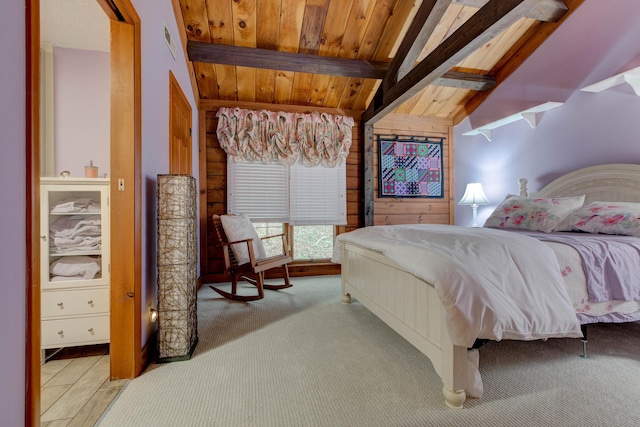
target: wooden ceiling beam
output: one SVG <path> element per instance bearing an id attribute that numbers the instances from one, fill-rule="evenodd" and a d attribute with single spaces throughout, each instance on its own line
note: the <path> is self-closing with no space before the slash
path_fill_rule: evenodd
<path id="1" fill-rule="evenodd" d="M 482 92 L 491 90 L 497 85 L 496 80 L 493 76 L 455 71 L 448 71 L 431 83 L 432 85 L 437 86 L 451 87 L 453 88 L 471 90 Z"/>
<path id="2" fill-rule="evenodd" d="M 478 8 L 478 9 L 482 7 L 487 4 L 489 0 L 453 0 L 452 3 L 461 6 L 468 6 Z"/>
<path id="3" fill-rule="evenodd" d="M 386 62 L 379 62 L 312 55 L 276 51 L 268 49 L 261 49 L 188 41 L 187 50 L 190 61 L 252 67 L 288 71 L 303 71 L 313 74 L 319 74 L 376 79 L 380 79 L 386 74 L 390 64 Z M 495 79 L 491 76 L 462 72 L 449 71 L 432 83 L 436 85 L 481 91 L 491 90 L 495 85 Z"/>
<path id="4" fill-rule="evenodd" d="M 568 10 L 568 9 L 564 1 L 558 0 L 542 0 L 538 3 L 542 6 L 538 8 L 533 8 L 524 15 L 524 17 L 534 19 L 545 22 L 558 22 Z M 452 3 L 462 6 L 467 6 L 479 8 L 483 7 L 490 0 L 452 0 Z"/>
<path id="5" fill-rule="evenodd" d="M 562 1 L 560 6 L 557 1 L 547 0 L 491 0 L 472 16 L 399 81 L 394 84 L 380 85 L 369 106 L 363 115 L 363 123 L 374 123 L 409 99 L 414 95 L 441 77 L 449 70 L 509 26 L 528 14 L 553 14 L 550 9 L 556 10 L 559 6 L 566 10 L 566 6 Z M 385 90 L 385 86 L 390 89 Z"/>
<path id="6" fill-rule="evenodd" d="M 414 66 L 418 58 L 436 27 L 444 15 L 452 0 L 424 0 L 415 15 L 407 31 L 383 80 L 384 90 L 387 90 L 400 79 L 406 75 Z"/>
<path id="7" fill-rule="evenodd" d="M 277 70 L 350 77 L 382 79 L 387 71 L 388 63 L 353 59 L 321 56 L 310 54 L 288 52 L 257 48 L 252 48 L 219 44 L 190 41 L 187 44 L 187 51 L 190 61 L 231 65 Z"/>

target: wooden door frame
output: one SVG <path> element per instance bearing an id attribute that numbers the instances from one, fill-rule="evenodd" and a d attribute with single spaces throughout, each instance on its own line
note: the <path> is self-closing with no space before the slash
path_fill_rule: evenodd
<path id="1" fill-rule="evenodd" d="M 40 160 L 40 38 L 40 15 L 39 0 L 25 0 L 25 42 L 26 62 L 25 78 L 26 94 L 25 125 L 26 171 L 26 228 L 25 232 L 26 244 L 26 305 L 25 376 L 25 426 L 40 426 L 41 387 L 40 361 L 41 357 L 40 292 L 40 209 L 39 190 Z"/>
<path id="2" fill-rule="evenodd" d="M 111 92 L 111 187 L 110 210 L 119 215 L 112 215 L 111 236 L 118 236 L 111 242 L 111 378 L 133 378 L 139 375 L 144 367 L 141 343 L 141 199 L 141 53 L 140 20 L 130 0 L 97 0 L 112 22 L 111 27 L 112 37 L 116 32 L 116 40 L 112 41 Z M 39 194 L 40 156 L 39 148 L 40 130 L 40 0 L 25 0 L 26 102 L 25 110 L 26 186 L 26 228 L 25 233 L 27 257 L 26 274 L 26 287 L 25 398 L 25 426 L 40 426 L 41 387 L 40 364 L 41 353 L 40 344 L 41 329 L 40 320 L 40 260 Z M 125 181 L 124 191 L 117 191 L 120 178 Z M 119 62 L 114 66 L 114 48 Z M 120 221 L 112 221 L 117 216 Z"/>

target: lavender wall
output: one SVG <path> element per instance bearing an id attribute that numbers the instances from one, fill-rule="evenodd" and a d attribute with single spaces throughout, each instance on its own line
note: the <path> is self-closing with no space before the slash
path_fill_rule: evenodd
<path id="1" fill-rule="evenodd" d="M 0 356 L 0 426 L 20 426 L 24 424 L 25 365 L 26 265 L 25 221 L 26 199 L 25 176 L 26 172 L 25 129 L 25 8 L 24 3 L 15 1 L 3 3 L 0 19 L 0 52 L 4 53 L 0 70 L 0 98 L 1 108 L 0 121 L 2 154 L 0 160 L 0 232 L 3 241 L 0 247 L 0 283 L 2 287 L 2 297 L 0 301 L 0 342 L 4 343 Z"/>
<path id="2" fill-rule="evenodd" d="M 192 107 L 192 169 L 194 177 L 198 180 L 198 113 L 184 54 L 182 50 L 172 5 L 169 1 L 159 2 L 155 0 L 133 0 L 132 2 L 142 20 L 141 30 L 142 50 L 142 200 L 142 284 L 143 288 L 142 311 L 142 336 L 144 345 L 154 330 L 154 325 L 150 325 L 145 314 L 149 304 L 155 306 L 157 298 L 156 293 L 156 235 L 157 231 L 156 210 L 156 182 L 158 174 L 165 174 L 169 172 L 169 70 L 173 73 Z M 176 59 L 172 57 L 164 39 L 164 26 L 165 22 L 174 40 L 177 52 Z"/>
<path id="3" fill-rule="evenodd" d="M 55 176 L 64 170 L 70 171 L 72 176 L 83 177 L 85 173 L 84 167 L 92 160 L 99 169 L 99 177 L 109 173 L 110 145 L 110 54 L 106 52 L 54 47 L 54 120 Z"/>
<path id="4" fill-rule="evenodd" d="M 518 192 L 518 178 L 527 177 L 530 191 L 536 191 L 557 177 L 575 169 L 602 163 L 640 163 L 640 97 L 635 95 L 627 84 L 601 93 L 581 92 L 580 88 L 640 65 L 640 2 L 633 0 L 617 0 L 615 9 L 606 2 L 587 1 L 515 72 L 492 93 L 488 99 L 469 117 L 454 129 L 455 145 L 455 201 L 460 200 L 467 182 L 481 182 L 492 205 L 479 207 L 478 223 L 482 225 L 493 209 L 508 192 Z M 563 106 L 545 113 L 534 130 L 526 121 L 521 120 L 494 130 L 491 143 L 481 135 L 467 136 L 461 135 L 470 129 L 547 101 L 565 102 Z M 456 206 L 456 225 L 471 225 L 471 209 L 466 206 Z"/>

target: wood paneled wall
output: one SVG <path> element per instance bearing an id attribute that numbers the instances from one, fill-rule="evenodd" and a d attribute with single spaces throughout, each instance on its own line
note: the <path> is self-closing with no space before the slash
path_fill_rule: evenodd
<path id="1" fill-rule="evenodd" d="M 205 153 L 206 159 L 206 218 L 201 218 L 201 226 L 206 226 L 206 232 L 200 234 L 206 238 L 206 241 L 201 241 L 201 276 L 204 282 L 215 282 L 226 281 L 223 276 L 224 266 L 221 249 L 216 246 L 216 239 L 211 217 L 215 214 L 226 214 L 226 154 L 219 144 L 216 134 L 217 123 L 216 110 L 205 112 L 206 120 L 206 149 Z"/>
<path id="2" fill-rule="evenodd" d="M 223 274 L 224 264 L 220 248 L 216 247 L 216 239 L 211 220 L 212 215 L 226 213 L 226 154 L 220 146 L 216 133 L 218 121 L 216 115 L 218 108 L 207 108 L 203 114 L 206 118 L 205 150 L 201 150 L 201 155 L 206 155 L 206 188 L 200 190 L 206 192 L 206 212 L 201 208 L 201 227 L 206 228 L 200 235 L 205 239 L 201 243 L 201 276 L 204 282 L 219 282 L 228 280 Z M 352 145 L 347 160 L 347 225 L 344 231 L 349 231 L 363 226 L 362 213 L 362 152 L 362 143 L 359 117 L 359 113 L 347 112 L 341 110 L 317 109 L 332 114 L 354 116 L 355 124 L 353 128 Z M 317 274 L 323 271 L 339 272 L 339 266 L 313 265 L 301 263 L 295 263 L 290 266 L 290 272 L 292 276 Z M 267 108 L 273 111 L 292 111 L 307 112 L 315 110 L 308 107 L 300 107 L 280 105 L 274 105 Z M 238 105 L 242 108 L 257 109 L 267 109 L 264 104 L 246 104 Z"/>
<path id="3" fill-rule="evenodd" d="M 452 125 L 449 120 L 395 114 L 388 116 L 377 123 L 374 128 L 375 134 L 444 137 L 445 196 L 441 199 L 398 199 L 377 197 L 377 143 L 374 143 L 375 154 L 374 175 L 375 181 L 374 214 L 375 224 L 426 223 L 453 223 L 453 203 L 451 191 L 453 187 Z M 201 275 L 203 282 L 219 282 L 228 280 L 222 273 L 224 269 L 221 250 L 216 247 L 216 239 L 211 222 L 212 215 L 226 213 L 226 154 L 220 146 L 216 133 L 218 121 L 216 114 L 220 105 L 210 105 L 202 111 L 200 116 L 206 118 L 204 141 L 201 141 L 201 155 L 206 156 L 206 188 L 202 188 L 200 193 L 207 193 L 201 200 L 206 200 L 206 209 L 201 209 L 201 225 L 204 229 L 201 234 Z M 317 109 L 331 114 L 350 115 L 355 121 L 350 152 L 347 158 L 347 224 L 343 231 L 349 231 L 364 226 L 364 139 L 359 113 L 341 110 Z M 339 274 L 339 266 L 323 264 L 312 265 L 301 263 L 293 263 L 290 269 L 292 276 L 309 275 L 331 272 Z M 306 107 L 241 103 L 237 106 L 242 108 L 308 112 L 314 110 Z"/>

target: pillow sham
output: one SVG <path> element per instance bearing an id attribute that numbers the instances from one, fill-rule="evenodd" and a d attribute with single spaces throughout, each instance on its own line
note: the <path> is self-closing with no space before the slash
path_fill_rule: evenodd
<path id="1" fill-rule="evenodd" d="M 252 238 L 253 250 L 256 259 L 266 258 L 266 253 L 263 243 L 256 231 L 247 214 L 243 213 L 235 215 L 223 215 L 220 217 L 223 228 L 229 241 L 238 241 Z M 245 243 L 232 245 L 232 249 L 235 257 L 239 264 L 244 264 L 250 261 L 248 247 Z"/>
<path id="2" fill-rule="evenodd" d="M 574 211 L 578 209 L 583 205 L 585 196 L 549 198 L 533 197 L 524 197 L 511 195 L 507 195 L 507 197 L 499 204 L 485 223 L 484 227 L 515 229 L 535 231 L 540 231 L 548 233 L 554 230 L 561 221 Z"/>
<path id="3" fill-rule="evenodd" d="M 624 202 L 608 202 L 596 201 L 590 203 L 575 211 L 562 221 L 555 231 L 579 231 L 591 233 L 626 235 L 640 237 L 640 203 Z"/>

